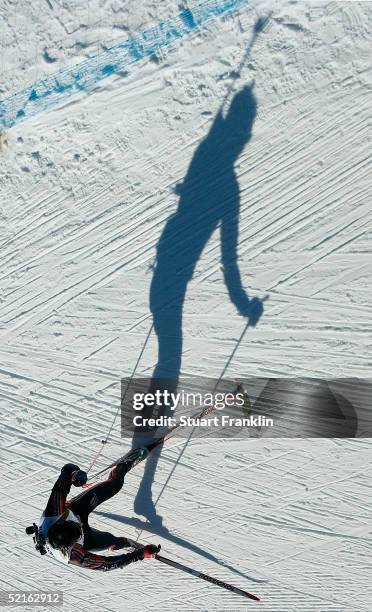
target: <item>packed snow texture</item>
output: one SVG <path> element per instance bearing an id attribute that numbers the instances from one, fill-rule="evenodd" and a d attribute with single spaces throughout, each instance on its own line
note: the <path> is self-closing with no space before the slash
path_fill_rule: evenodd
<path id="1" fill-rule="evenodd" d="M 139 611 L 235 611 L 259 604 L 262 612 L 368 612 L 371 608 L 371 445 L 369 440 L 172 440 L 162 452 L 151 483 L 148 478 L 135 498 L 145 469 L 140 465 L 127 477 L 123 491 L 92 516 L 92 525 L 136 538 L 143 543 L 161 543 L 165 555 L 260 595 L 263 603 L 256 604 L 151 560 L 108 573 L 81 570 L 38 555 L 23 528 L 39 517 L 60 467 L 69 460 L 87 468 L 112 422 L 120 401 L 120 377 L 130 376 L 146 341 L 136 373 L 151 377 L 158 363 L 158 338 L 150 326 L 159 306 L 149 298 L 163 237 L 174 229 L 174 258 L 157 279 L 156 296 L 162 292 L 170 322 L 158 320 L 159 341 L 182 373 L 219 377 L 227 363 L 226 377 L 261 376 L 369 377 L 371 364 L 371 181 L 368 177 L 370 148 L 370 41 L 372 6 L 370 2 L 251 1 L 229 16 L 218 18 L 121 74 L 117 74 L 12 127 L 1 135 L 1 378 L 1 589 L 62 589 L 66 610 Z M 189 6 L 172 0 L 88 1 L 35 0 L 31 2 L 1 0 L 1 98 L 13 94 L 58 71 L 70 67 Z M 184 274 L 178 256 L 201 227 L 197 214 L 193 224 L 193 205 L 215 199 L 230 185 L 229 197 L 239 211 L 239 227 L 229 227 L 221 256 L 220 221 L 214 219 L 201 250 Z M 242 286 L 249 297 L 266 297 L 263 314 L 255 327 L 250 326 L 237 346 L 247 319 L 237 311 L 244 299 L 236 272 L 235 240 Z M 220 128 L 236 100 L 244 100 L 245 91 L 253 115 L 243 143 L 239 113 L 231 130 Z M 100 469 L 130 447 L 131 440 L 121 439 L 117 419 L 111 440 L 95 465 Z M 251 44 L 256 19 L 271 13 L 270 19 Z M 191 207 L 180 220 L 176 213 L 180 201 Z M 181 274 L 185 296 L 176 302 Z M 235 277 L 225 274 L 231 264 Z M 175 317 L 171 300 L 180 310 Z"/>

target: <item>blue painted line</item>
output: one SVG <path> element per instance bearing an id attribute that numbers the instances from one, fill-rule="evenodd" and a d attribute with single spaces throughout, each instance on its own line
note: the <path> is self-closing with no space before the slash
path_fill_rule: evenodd
<path id="1" fill-rule="evenodd" d="M 151 56 L 159 50 L 170 45 L 179 39 L 196 30 L 213 18 L 224 15 L 248 2 L 248 0 L 207 0 L 189 9 L 185 9 L 174 18 L 163 21 L 96 55 L 70 68 L 62 70 L 16 93 L 10 95 L 0 100 L 0 129 L 5 129 L 11 127 L 20 121 L 52 106 L 59 104 L 68 97 L 80 91 L 89 91 L 98 83 L 104 79 L 116 73 L 120 73 L 130 65 Z"/>

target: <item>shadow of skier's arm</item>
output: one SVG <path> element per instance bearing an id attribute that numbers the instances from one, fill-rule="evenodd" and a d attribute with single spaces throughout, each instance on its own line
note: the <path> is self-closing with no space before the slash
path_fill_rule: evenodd
<path id="1" fill-rule="evenodd" d="M 255 326 L 264 312 L 263 303 L 268 297 L 267 295 L 262 299 L 257 297 L 249 298 L 242 284 L 240 272 L 237 259 L 239 212 L 230 210 L 221 218 L 221 256 L 224 278 L 229 295 L 232 302 L 236 307 L 240 315 L 245 316 L 248 320 L 250 325 Z"/>

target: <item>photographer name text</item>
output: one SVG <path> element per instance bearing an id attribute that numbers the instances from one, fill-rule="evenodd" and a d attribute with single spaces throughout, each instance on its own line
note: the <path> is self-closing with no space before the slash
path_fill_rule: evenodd
<path id="1" fill-rule="evenodd" d="M 202 417 L 180 416 L 179 421 L 174 417 L 168 416 L 164 416 L 145 418 L 140 415 L 136 415 L 133 419 L 133 425 L 136 427 L 165 427 L 170 428 L 177 425 L 181 427 L 257 427 L 274 427 L 274 420 L 263 415 L 251 415 L 248 417 L 233 417 L 226 415 L 218 415 L 211 417 Z"/>

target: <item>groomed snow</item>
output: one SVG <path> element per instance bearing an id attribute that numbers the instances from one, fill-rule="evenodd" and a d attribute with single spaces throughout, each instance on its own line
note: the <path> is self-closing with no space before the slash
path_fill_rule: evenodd
<path id="1" fill-rule="evenodd" d="M 239 265 L 243 285 L 250 296 L 268 297 L 258 326 L 249 328 L 237 348 L 246 321 L 231 303 L 222 272 L 219 230 L 214 231 L 203 252 L 188 288 L 183 310 L 182 373 L 219 377 L 228 363 L 226 377 L 259 376 L 370 377 L 371 360 L 371 181 L 369 175 L 370 62 L 371 2 L 251 1 L 229 16 L 216 19 L 148 59 L 100 82 L 93 91 L 82 91 L 8 129 L 1 137 L 1 220 L 0 369 L 1 435 L 0 589 L 63 590 L 66 611 L 235 611 L 260 605 L 261 612 L 369 612 L 372 606 L 371 575 L 371 440 L 193 440 L 175 439 L 162 451 L 151 492 L 158 517 L 151 525 L 133 502 L 144 470 L 141 465 L 128 476 L 123 491 L 92 516 L 93 526 L 162 545 L 164 554 L 261 596 L 259 605 L 150 560 L 109 573 L 83 571 L 37 554 L 23 528 L 38 519 L 60 467 L 69 460 L 87 468 L 111 424 L 120 402 L 120 378 L 131 375 L 152 323 L 149 296 L 158 241 L 168 220 L 177 208 L 181 184 L 199 144 L 206 138 L 222 103 L 225 115 L 235 94 L 251 83 L 258 108 L 251 136 L 234 165 L 240 192 Z M 57 0 L 1 1 L 1 98 L 26 88 L 47 75 L 72 66 L 158 21 L 177 15 L 181 8 L 175 0 L 61 2 Z M 198 161 L 189 192 L 212 194 L 219 177 Z M 130 447 L 130 440 L 121 440 L 118 421 L 111 441 L 95 466 L 100 469 Z M 157 361 L 157 338 L 152 331 L 138 366 L 138 375 L 151 376 Z M 238 78 L 232 78 L 247 50 L 257 18 L 272 12 L 270 20 L 254 42 Z"/>

